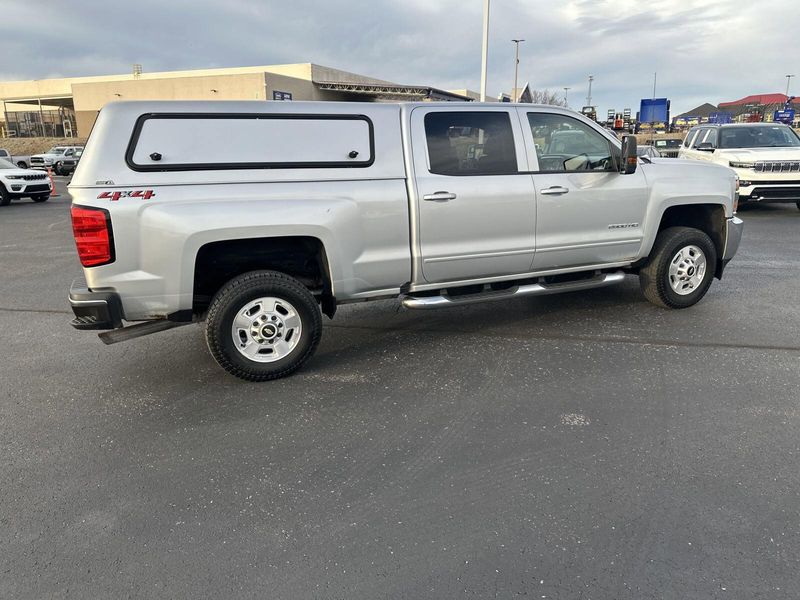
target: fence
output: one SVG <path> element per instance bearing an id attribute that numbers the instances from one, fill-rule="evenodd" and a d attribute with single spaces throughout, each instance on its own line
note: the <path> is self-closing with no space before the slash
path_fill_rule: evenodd
<path id="1" fill-rule="evenodd" d="M 72 138 L 75 134 L 75 114 L 71 109 L 64 108 L 57 110 L 5 112 L 5 136 L 11 138 L 15 137 L 20 138 L 41 137 Z"/>

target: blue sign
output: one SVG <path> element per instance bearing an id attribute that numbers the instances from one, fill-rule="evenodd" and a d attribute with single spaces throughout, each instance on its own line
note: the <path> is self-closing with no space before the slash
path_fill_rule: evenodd
<path id="1" fill-rule="evenodd" d="M 775 111 L 773 117 L 773 121 L 792 125 L 795 117 L 795 109 L 787 109 L 785 110 Z"/>
<path id="2" fill-rule="evenodd" d="M 715 124 L 724 124 L 733 123 L 733 116 L 731 113 L 723 112 L 712 112 L 709 116 L 709 122 Z"/>
<path id="3" fill-rule="evenodd" d="M 640 108 L 639 123 L 665 123 L 669 122 L 669 111 L 670 103 L 667 98 L 658 98 L 654 99 L 641 99 Z"/>
<path id="4" fill-rule="evenodd" d="M 272 96 L 273 94 L 273 100 L 282 101 L 292 101 L 292 93 L 282 91 L 274 90 Z"/>

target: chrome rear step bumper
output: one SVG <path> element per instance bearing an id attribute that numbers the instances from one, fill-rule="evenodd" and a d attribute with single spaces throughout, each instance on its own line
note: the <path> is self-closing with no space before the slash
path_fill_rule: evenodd
<path id="1" fill-rule="evenodd" d="M 547 295 L 572 291 L 578 291 L 608 286 L 622 282 L 626 274 L 621 271 L 610 273 L 604 273 L 592 278 L 568 282 L 548 284 L 540 283 L 524 284 L 504 290 L 484 292 L 455 297 L 446 295 L 430 296 L 405 296 L 402 300 L 402 306 L 411 309 L 429 309 L 458 306 L 475 303 L 497 300 L 503 300 L 523 296 Z"/>

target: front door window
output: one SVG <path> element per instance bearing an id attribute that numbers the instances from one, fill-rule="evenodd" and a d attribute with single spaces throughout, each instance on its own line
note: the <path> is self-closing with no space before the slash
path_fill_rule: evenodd
<path id="1" fill-rule="evenodd" d="M 528 118 L 536 150 L 540 172 L 585 171 L 615 171 L 615 161 L 612 146 L 609 140 L 582 122 L 566 115 L 542 113 L 529 113 Z"/>

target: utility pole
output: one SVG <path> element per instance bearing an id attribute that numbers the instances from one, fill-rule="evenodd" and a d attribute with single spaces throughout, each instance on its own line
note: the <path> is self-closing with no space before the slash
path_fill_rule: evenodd
<path id="1" fill-rule="evenodd" d="M 587 106 L 591 106 L 592 96 L 592 83 L 594 79 L 594 75 L 589 75 L 588 82 L 589 83 L 587 99 Z"/>
<path id="2" fill-rule="evenodd" d="M 516 103 L 519 101 L 519 95 L 517 91 L 518 79 L 519 55 L 519 43 L 526 41 L 523 39 L 512 39 L 511 41 L 515 43 L 515 62 L 514 81 L 514 85 L 512 89 L 512 101 Z"/>
<path id="3" fill-rule="evenodd" d="M 655 99 L 656 97 L 656 90 L 657 76 L 657 72 L 654 72 L 653 94 L 652 98 Z"/>
<path id="4" fill-rule="evenodd" d="M 480 98 L 481 102 L 486 102 L 486 97 L 487 73 L 488 61 L 489 22 L 490 0 L 484 0 L 483 23 L 482 63 L 481 82 Z"/>
<path id="5" fill-rule="evenodd" d="M 564 87 L 565 95 L 564 97 L 565 107 L 569 108 L 568 107 L 568 91 L 572 88 L 568 87 Z"/>
<path id="6" fill-rule="evenodd" d="M 789 91 L 791 78 L 795 77 L 795 75 L 791 74 L 787 74 L 786 77 L 787 78 L 786 95 L 788 100 L 789 95 Z"/>

